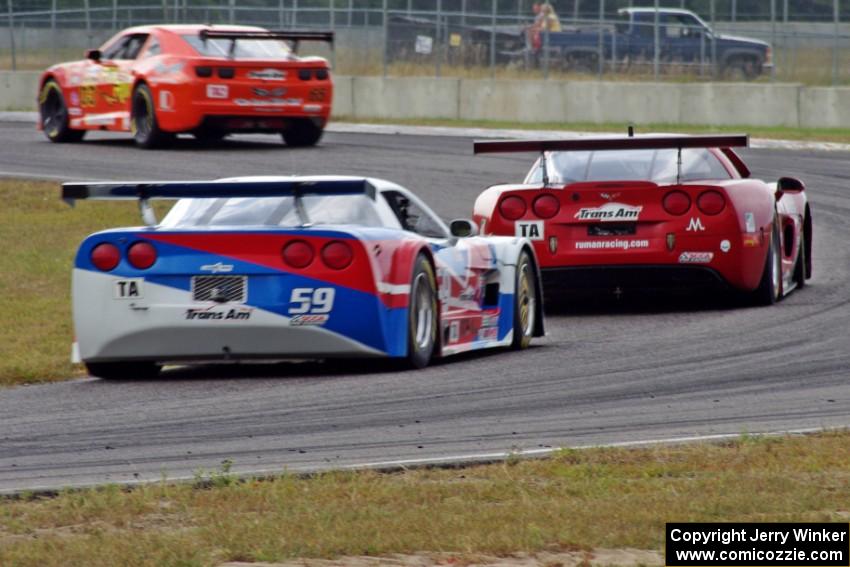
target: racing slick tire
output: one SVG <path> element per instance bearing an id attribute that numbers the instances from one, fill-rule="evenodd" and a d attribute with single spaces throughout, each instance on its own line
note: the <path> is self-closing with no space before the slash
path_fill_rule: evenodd
<path id="1" fill-rule="evenodd" d="M 136 145 L 142 148 L 149 149 L 168 146 L 174 140 L 175 134 L 163 131 L 158 124 L 152 95 L 148 85 L 141 84 L 133 91 L 131 110 L 131 129 Z"/>
<path id="2" fill-rule="evenodd" d="M 156 364 L 152 362 L 114 362 L 110 363 L 86 363 L 85 365 L 87 370 L 90 375 L 106 380 L 148 379 L 156 377 L 160 371 L 160 367 Z"/>
<path id="3" fill-rule="evenodd" d="M 316 123 L 313 119 L 305 118 L 299 119 L 292 119 L 286 129 L 280 133 L 284 141 L 288 146 L 297 147 L 313 146 L 318 143 L 323 133 L 323 127 Z"/>
<path id="4" fill-rule="evenodd" d="M 45 82 L 39 95 L 39 111 L 43 130 L 49 141 L 56 143 L 69 143 L 81 141 L 85 135 L 86 130 L 78 130 L 70 128 L 68 109 L 59 85 L 54 79 L 50 79 Z"/>
<path id="5" fill-rule="evenodd" d="M 796 289 L 802 289 L 806 284 L 806 267 L 807 263 L 806 252 L 806 242 L 805 231 L 801 231 L 799 241 L 799 248 L 794 271 L 794 281 L 796 285 Z"/>
<path id="6" fill-rule="evenodd" d="M 408 347 L 407 364 L 414 368 L 423 368 L 428 365 L 437 346 L 438 328 L 438 316 L 436 282 L 433 269 L 430 263 L 424 255 L 420 254 L 416 259 L 411 281 L 410 298 L 408 313 Z"/>
<path id="7" fill-rule="evenodd" d="M 512 348 L 518 350 L 527 348 L 531 341 L 535 330 L 537 311 L 537 284 L 536 280 L 537 274 L 535 267 L 527 251 L 523 250 L 518 259 L 516 271 L 516 287 L 514 297 L 513 335 Z"/>
<path id="8" fill-rule="evenodd" d="M 753 302 L 755 305 L 766 306 L 774 304 L 781 298 L 782 286 L 781 263 L 781 248 L 778 228 L 774 225 L 763 272 L 758 288 L 753 293 Z"/>

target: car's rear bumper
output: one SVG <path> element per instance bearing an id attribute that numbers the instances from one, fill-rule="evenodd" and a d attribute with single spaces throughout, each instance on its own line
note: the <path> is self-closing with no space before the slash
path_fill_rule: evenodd
<path id="1" fill-rule="evenodd" d="M 146 325 L 101 337 L 101 342 L 82 359 L 86 362 L 99 362 L 141 360 L 153 360 L 161 363 L 209 360 L 266 360 L 338 357 L 379 357 L 387 355 L 340 335 L 315 327 L 287 327 L 280 325 L 240 325 L 236 327 L 213 326 L 189 328 L 183 325 L 168 326 L 156 325 Z M 92 345 L 90 339 L 86 344 L 89 350 Z"/>

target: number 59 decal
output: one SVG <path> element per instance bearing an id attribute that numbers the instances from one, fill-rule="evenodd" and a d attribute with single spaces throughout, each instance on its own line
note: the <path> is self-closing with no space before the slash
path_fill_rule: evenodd
<path id="1" fill-rule="evenodd" d="M 290 301 L 290 305 L 288 313 L 292 315 L 309 314 L 328 314 L 332 309 L 335 296 L 335 288 L 296 288 L 292 290 Z"/>

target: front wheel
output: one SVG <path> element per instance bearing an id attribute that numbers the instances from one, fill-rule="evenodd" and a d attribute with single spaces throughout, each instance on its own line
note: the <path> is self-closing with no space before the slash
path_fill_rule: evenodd
<path id="1" fill-rule="evenodd" d="M 54 79 L 50 79 L 45 82 L 39 96 L 39 109 L 43 131 L 50 141 L 56 143 L 80 142 L 85 134 L 86 130 L 78 130 L 70 128 L 68 110 L 59 84 Z"/>
<path id="2" fill-rule="evenodd" d="M 318 143 L 323 133 L 323 128 L 314 119 L 292 119 L 287 128 L 281 132 L 282 138 L 288 146 L 297 147 L 312 146 Z"/>
<path id="3" fill-rule="evenodd" d="M 151 91 L 147 85 L 141 84 L 135 90 L 132 98 L 131 129 L 137 146 L 148 149 L 166 146 L 172 142 L 176 136 L 172 133 L 163 131 L 158 124 Z"/>
<path id="4" fill-rule="evenodd" d="M 780 299 L 782 290 L 781 261 L 781 250 L 779 238 L 779 232 L 776 226 L 774 225 L 763 272 L 761 280 L 758 287 L 753 293 L 753 304 L 764 306 L 775 304 Z"/>
<path id="5" fill-rule="evenodd" d="M 528 252 L 524 250 L 520 255 L 516 271 L 516 286 L 514 298 L 513 336 L 512 349 L 524 349 L 528 347 L 534 334 L 537 314 L 537 274 Z"/>
<path id="6" fill-rule="evenodd" d="M 436 283 L 432 266 L 425 256 L 421 254 L 416 259 L 411 282 L 410 296 L 408 312 L 408 350 L 407 361 L 409 365 L 415 368 L 424 368 L 430 361 L 437 346 L 437 327 L 438 323 Z"/>
<path id="7" fill-rule="evenodd" d="M 152 362 L 112 362 L 108 363 L 85 363 L 88 373 L 92 376 L 107 380 L 149 379 L 157 376 L 160 370 L 159 366 Z"/>

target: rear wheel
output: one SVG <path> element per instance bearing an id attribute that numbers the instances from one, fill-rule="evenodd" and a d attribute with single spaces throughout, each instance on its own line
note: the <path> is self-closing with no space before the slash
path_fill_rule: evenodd
<path id="1" fill-rule="evenodd" d="M 106 380 L 150 379 L 156 377 L 160 371 L 160 367 L 156 364 L 152 362 L 112 362 L 110 363 L 86 363 L 87 372 L 91 375 Z"/>
<path id="2" fill-rule="evenodd" d="M 43 130 L 47 138 L 52 142 L 58 143 L 79 142 L 84 136 L 87 131 L 72 129 L 69 124 L 69 113 L 59 84 L 54 79 L 49 79 L 45 83 L 39 96 L 39 109 Z"/>
<path id="3" fill-rule="evenodd" d="M 132 99 L 131 128 L 136 144 L 140 147 L 148 149 L 166 146 L 172 142 L 176 136 L 172 133 L 163 131 L 159 126 L 157 120 L 151 92 L 147 85 L 141 84 L 135 89 Z"/>
<path id="4" fill-rule="evenodd" d="M 411 284 L 408 314 L 408 353 L 407 360 L 410 366 L 417 368 L 423 368 L 428 365 L 436 348 L 437 340 L 437 323 L 438 325 L 436 283 L 433 268 L 425 256 L 420 254 L 417 258 L 413 273 Z"/>
<path id="5" fill-rule="evenodd" d="M 514 308 L 513 337 L 512 348 L 517 349 L 524 349 L 528 347 L 534 334 L 537 314 L 537 291 L 536 270 L 527 251 L 522 251 L 517 264 Z"/>
<path id="6" fill-rule="evenodd" d="M 282 138 L 288 146 L 298 147 L 311 146 L 315 145 L 319 140 L 323 133 L 323 129 L 317 122 L 312 119 L 292 119 L 287 128 L 281 132 Z"/>
<path id="7" fill-rule="evenodd" d="M 806 268 L 807 264 L 806 257 L 806 250 L 805 231 L 801 231 L 799 241 L 799 248 L 794 273 L 794 279 L 797 289 L 801 289 L 805 286 L 806 278 Z"/>
<path id="8" fill-rule="evenodd" d="M 779 232 L 775 224 L 771 235 L 771 239 L 760 284 L 753 294 L 753 303 L 757 305 L 771 305 L 777 302 L 781 296 L 782 279 L 781 272 L 781 249 L 779 239 Z"/>

